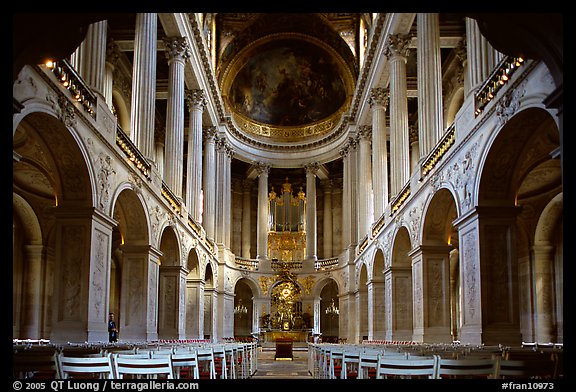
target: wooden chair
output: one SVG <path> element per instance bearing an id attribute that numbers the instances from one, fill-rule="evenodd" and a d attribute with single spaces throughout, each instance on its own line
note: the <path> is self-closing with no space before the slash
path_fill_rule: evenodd
<path id="1" fill-rule="evenodd" d="M 171 357 L 151 358 L 138 358 L 137 355 L 127 356 L 113 355 L 113 364 L 115 372 L 117 378 L 121 379 L 126 378 L 162 378 L 173 379 L 174 375 Z"/>
<path id="2" fill-rule="evenodd" d="M 23 379 L 54 379 L 58 377 L 59 373 L 57 357 L 58 353 L 56 349 L 52 348 L 45 350 L 38 350 L 30 348 L 23 351 L 13 353 L 13 361 L 12 366 L 14 378 Z"/>
<path id="3" fill-rule="evenodd" d="M 358 378 L 359 370 L 360 358 L 361 352 L 356 348 L 350 348 L 343 351 L 342 362 L 342 370 L 339 376 L 343 379 L 354 379 Z"/>
<path id="4" fill-rule="evenodd" d="M 200 376 L 201 379 L 216 379 L 216 370 L 215 368 L 216 364 L 212 347 L 203 347 L 201 348 L 197 348 L 196 351 L 199 364 Z"/>
<path id="5" fill-rule="evenodd" d="M 376 371 L 378 363 L 378 352 L 369 351 L 371 352 L 361 352 L 360 356 L 358 376 L 359 379 L 376 379 Z"/>
<path id="6" fill-rule="evenodd" d="M 395 356 L 389 357 L 383 355 L 379 355 L 376 371 L 376 379 L 391 378 L 427 378 L 431 379 L 436 377 L 437 363 L 436 357 L 423 357 L 419 358 L 415 357 L 407 358 L 399 358 Z"/>
<path id="7" fill-rule="evenodd" d="M 342 362 L 344 353 L 341 348 L 335 349 L 329 350 L 327 354 L 328 370 L 328 379 L 337 379 L 341 378 L 342 366 Z"/>
<path id="8" fill-rule="evenodd" d="M 221 379 L 229 379 L 228 368 L 226 358 L 226 353 L 224 347 L 219 345 L 213 347 L 213 353 L 215 364 L 216 378 Z"/>
<path id="9" fill-rule="evenodd" d="M 189 350 L 188 352 L 184 352 L 180 351 L 175 354 L 171 355 L 172 361 L 172 366 L 174 370 L 174 378 L 179 379 L 200 379 L 199 365 L 197 353 L 195 350 Z"/>
<path id="10" fill-rule="evenodd" d="M 491 358 L 463 358 L 459 359 L 443 358 L 439 356 L 437 358 L 437 373 L 436 378 L 479 378 L 483 379 L 494 378 L 496 377 L 497 359 Z"/>
<path id="11" fill-rule="evenodd" d="M 114 375 L 112 363 L 110 355 L 100 356 L 92 356 L 92 355 L 84 357 L 68 356 L 63 353 L 59 353 L 57 359 L 58 357 L 59 378 L 64 379 L 74 378 L 75 379 L 91 379 L 114 378 Z"/>

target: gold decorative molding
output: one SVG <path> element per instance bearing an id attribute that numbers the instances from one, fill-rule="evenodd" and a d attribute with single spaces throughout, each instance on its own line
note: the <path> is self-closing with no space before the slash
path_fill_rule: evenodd
<path id="1" fill-rule="evenodd" d="M 345 110 L 343 109 L 348 107 L 351 99 L 347 98 L 345 103 L 341 109 L 326 119 L 317 122 L 312 124 L 299 126 L 276 126 L 260 123 L 254 120 L 248 118 L 238 113 L 233 113 L 232 118 L 239 130 L 253 137 L 270 139 L 279 142 L 291 142 L 311 138 L 324 136 L 333 130 L 340 122 Z"/>

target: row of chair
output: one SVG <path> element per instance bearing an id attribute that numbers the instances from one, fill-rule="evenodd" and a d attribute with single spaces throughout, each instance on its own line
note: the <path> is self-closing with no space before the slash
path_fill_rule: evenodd
<path id="1" fill-rule="evenodd" d="M 225 343 L 223 344 L 209 344 L 148 347 L 113 350 L 105 349 L 99 351 L 94 347 L 85 347 L 72 350 L 68 347 L 64 349 L 35 348 L 13 352 L 13 374 L 15 378 L 117 378 L 134 377 L 210 379 L 248 378 L 257 371 L 257 348 L 255 343 Z"/>
<path id="2" fill-rule="evenodd" d="M 544 355 L 512 359 L 509 355 L 493 354 L 489 355 L 445 356 L 428 352 L 424 354 L 418 354 L 413 350 L 406 350 L 400 347 L 383 347 L 359 345 L 309 344 L 309 371 L 317 378 L 337 379 L 356 378 L 362 379 L 371 378 L 431 378 L 435 379 L 448 378 L 562 378 L 561 362 L 558 355 Z"/>

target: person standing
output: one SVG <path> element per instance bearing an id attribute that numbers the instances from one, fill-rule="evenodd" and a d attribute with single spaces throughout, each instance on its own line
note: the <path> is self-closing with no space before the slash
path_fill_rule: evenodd
<path id="1" fill-rule="evenodd" d="M 116 326 L 116 323 L 114 319 L 114 313 L 110 312 L 109 314 L 108 327 L 109 338 L 109 342 L 117 342 L 118 338 L 118 330 Z"/>

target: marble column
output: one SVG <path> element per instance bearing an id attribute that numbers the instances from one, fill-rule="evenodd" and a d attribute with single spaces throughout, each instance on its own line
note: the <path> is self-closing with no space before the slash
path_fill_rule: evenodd
<path id="1" fill-rule="evenodd" d="M 267 247 L 268 240 L 267 240 L 269 208 L 268 197 L 268 177 L 270 166 L 262 163 L 259 163 L 255 166 L 258 173 L 258 211 L 257 234 L 257 260 L 264 261 L 268 260 Z"/>
<path id="2" fill-rule="evenodd" d="M 324 193 L 323 218 L 323 258 L 327 259 L 332 257 L 333 239 L 333 228 L 332 195 L 332 184 L 330 180 L 325 180 L 321 183 Z"/>
<path id="3" fill-rule="evenodd" d="M 132 140 L 146 158 L 153 160 L 154 156 L 154 126 L 156 90 L 156 68 L 157 46 L 157 13 L 137 13 L 136 18 L 133 64 L 130 127 L 130 135 Z"/>
<path id="4" fill-rule="evenodd" d="M 535 296 L 536 303 L 535 310 L 536 319 L 535 322 L 535 341 L 539 343 L 555 342 L 557 341 L 554 312 L 555 308 L 554 293 L 554 272 L 553 270 L 556 247 L 549 243 L 542 241 L 538 244 L 533 246 L 532 251 L 534 256 Z"/>
<path id="5" fill-rule="evenodd" d="M 15 337 L 25 339 L 34 339 L 47 338 L 40 335 L 42 314 L 43 282 L 46 280 L 43 273 L 43 261 L 44 245 L 25 245 L 23 255 L 23 272 L 24 276 L 23 281 L 23 298 L 20 335 Z"/>
<path id="6" fill-rule="evenodd" d="M 188 138 L 187 175 L 187 182 L 186 203 L 194 221 L 200 222 L 202 210 L 201 200 L 202 178 L 202 113 L 207 103 L 203 90 L 198 89 L 186 92 L 186 98 L 190 115 L 190 122 Z"/>
<path id="7" fill-rule="evenodd" d="M 370 126 L 362 126 L 358 128 L 358 171 L 360 175 L 358 177 L 358 232 L 360 240 L 370 233 L 371 226 L 374 220 L 373 211 L 371 204 L 372 196 L 372 179 L 371 150 L 370 141 L 372 137 L 372 130 Z"/>
<path id="8" fill-rule="evenodd" d="M 410 155 L 410 169 L 411 175 L 415 173 L 418 169 L 420 155 L 419 143 L 418 128 L 412 124 L 409 128 L 409 133 Z"/>
<path id="9" fill-rule="evenodd" d="M 243 193 L 242 204 L 242 223 L 241 244 L 242 242 L 241 250 L 243 258 L 250 259 L 251 255 L 251 198 L 252 180 L 244 180 L 242 186 Z"/>
<path id="10" fill-rule="evenodd" d="M 160 177 L 163 178 L 164 172 L 164 141 L 159 138 L 155 138 L 155 154 L 156 162 L 155 160 L 157 170 Z"/>
<path id="11" fill-rule="evenodd" d="M 223 247 L 225 239 L 224 234 L 226 222 L 224 201 L 226 192 L 227 192 L 225 174 L 226 167 L 225 148 L 225 142 L 223 139 L 219 139 L 216 144 L 216 176 L 211 180 L 216 182 L 215 221 L 215 234 L 214 238 L 216 243 Z"/>
<path id="12" fill-rule="evenodd" d="M 398 34 L 389 36 L 388 41 L 384 50 L 384 54 L 388 57 L 390 66 L 390 139 L 391 161 L 391 197 L 396 196 L 407 182 L 409 178 L 410 169 L 409 152 L 408 121 L 407 95 L 406 72 L 406 63 L 409 50 L 408 44 L 410 40 L 409 35 Z"/>
<path id="13" fill-rule="evenodd" d="M 215 127 L 205 128 L 205 138 L 203 172 L 203 185 L 204 195 L 203 200 L 204 204 L 203 213 L 203 225 L 208 239 L 215 240 L 215 232 L 216 192 L 216 147 L 217 133 Z"/>
<path id="14" fill-rule="evenodd" d="M 113 105 L 113 88 L 114 72 L 118 63 L 120 57 L 120 53 L 118 48 L 115 42 L 109 41 L 107 44 L 106 54 L 105 71 L 105 76 L 104 89 L 103 94 L 107 105 L 112 111 Z"/>
<path id="15" fill-rule="evenodd" d="M 481 33 L 476 20 L 471 18 L 465 18 L 466 30 L 467 52 L 467 66 L 468 78 L 470 85 L 468 93 L 475 93 L 477 90 L 490 74 L 499 60 L 500 60 L 502 55 L 493 48 L 485 37 Z"/>
<path id="16" fill-rule="evenodd" d="M 306 178 L 306 260 L 314 262 L 317 260 L 317 222 L 316 199 L 316 174 L 318 171 L 319 167 L 317 163 L 313 163 L 305 166 Z"/>
<path id="17" fill-rule="evenodd" d="M 165 39 L 166 49 L 166 55 L 168 60 L 169 72 L 166 120 L 164 179 L 167 185 L 177 197 L 182 198 L 183 160 L 184 136 L 184 68 L 186 59 L 189 57 L 188 46 L 184 38 L 180 37 L 170 37 Z"/>
<path id="18" fill-rule="evenodd" d="M 231 244 L 232 220 L 232 194 L 231 165 L 234 152 L 230 146 L 227 143 L 225 146 L 223 160 L 224 165 L 223 169 L 224 185 L 224 191 L 222 195 L 223 199 L 223 211 L 224 219 L 223 236 L 225 248 L 230 250 Z"/>
<path id="19" fill-rule="evenodd" d="M 418 108 L 418 122 L 420 157 L 426 157 L 432 150 L 440 139 L 443 133 L 442 77 L 440 46 L 440 36 L 439 15 L 435 13 L 417 13 L 417 60 Z"/>
<path id="20" fill-rule="evenodd" d="M 89 25 L 86 32 L 86 36 L 76 51 L 71 57 L 71 62 L 84 81 L 95 93 L 104 96 L 105 86 L 105 81 L 107 33 L 107 20 L 103 20 Z"/>
<path id="21" fill-rule="evenodd" d="M 388 159 L 387 138 L 386 115 L 386 107 L 388 103 L 389 93 L 388 89 L 380 88 L 373 88 L 370 95 L 369 102 L 372 112 L 372 177 L 373 183 L 374 219 L 376 220 L 383 214 L 388 202 Z"/>
<path id="22" fill-rule="evenodd" d="M 354 258 L 354 249 L 358 241 L 357 210 L 357 186 L 356 181 L 357 177 L 356 168 L 357 168 L 356 161 L 356 146 L 357 142 L 352 137 L 340 152 L 343 159 L 343 196 L 342 213 L 343 217 L 342 242 L 343 250 L 347 251 L 348 262 L 352 262 Z"/>

